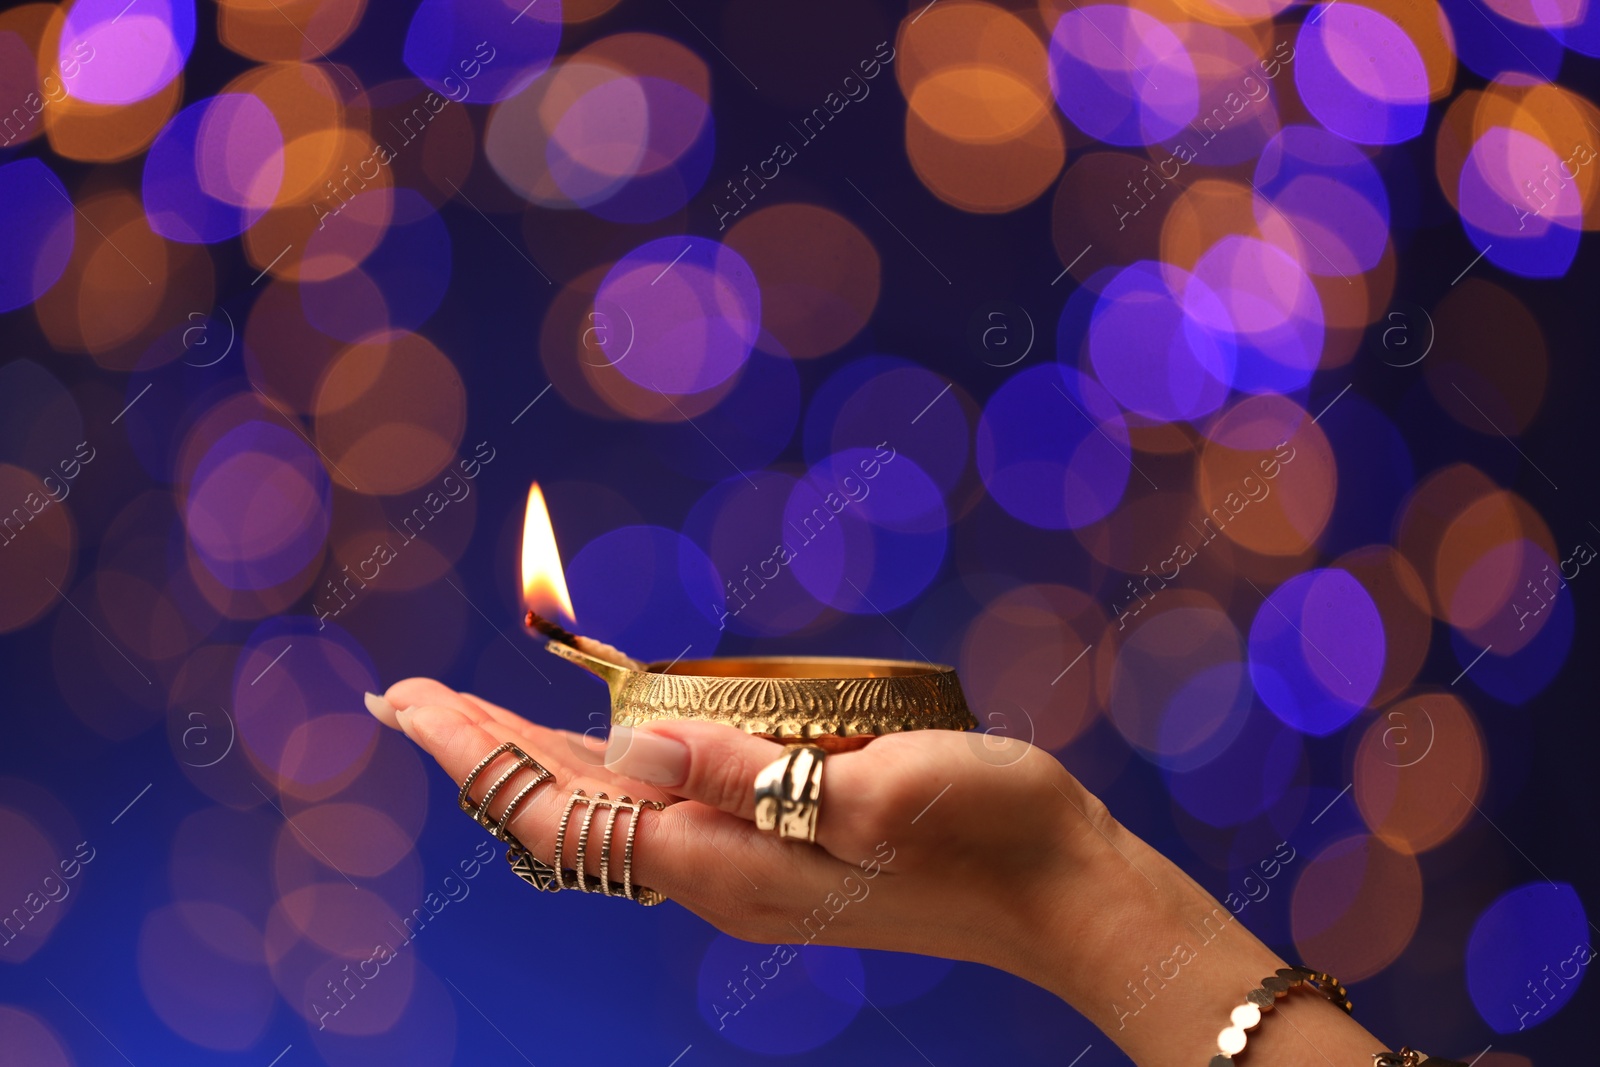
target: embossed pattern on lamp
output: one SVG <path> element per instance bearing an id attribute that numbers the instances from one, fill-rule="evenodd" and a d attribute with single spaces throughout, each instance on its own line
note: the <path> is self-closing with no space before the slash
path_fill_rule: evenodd
<path id="1" fill-rule="evenodd" d="M 690 718 L 721 722 L 782 742 L 809 742 L 832 752 L 857 748 L 883 734 L 915 729 L 972 729 L 976 725 L 953 667 L 923 662 L 849 657 L 722 657 L 642 664 L 606 643 L 574 633 L 551 616 L 577 625 L 543 495 L 536 482 L 530 489 L 522 546 L 522 572 L 527 628 L 549 639 L 545 649 L 590 671 L 605 681 L 610 692 L 612 725 L 636 726 L 653 720 Z"/>

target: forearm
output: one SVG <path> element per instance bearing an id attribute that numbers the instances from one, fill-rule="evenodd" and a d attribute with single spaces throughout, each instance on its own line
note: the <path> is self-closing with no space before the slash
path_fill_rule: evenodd
<path id="1" fill-rule="evenodd" d="M 1216 1052 L 1217 1036 L 1248 992 L 1286 963 L 1176 866 L 1130 832 L 1113 823 L 1087 860 L 1095 869 L 1074 880 L 1090 898 L 1047 906 L 1039 921 L 1044 934 L 1021 951 L 1017 973 L 1051 990 L 1085 1015 L 1140 1064 L 1155 1067 L 1203 1067 Z M 1368 1067 L 1381 1044 L 1358 1023 L 1309 988 L 1281 997 L 1251 1035 L 1239 1063 L 1318 1067 Z"/>

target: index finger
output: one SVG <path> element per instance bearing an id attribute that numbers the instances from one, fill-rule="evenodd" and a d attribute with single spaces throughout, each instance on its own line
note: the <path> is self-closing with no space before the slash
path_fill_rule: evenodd
<path id="1" fill-rule="evenodd" d="M 634 816 L 619 816 L 614 831 L 618 845 L 610 854 L 609 881 L 622 881 L 621 840 L 630 829 L 622 819 L 637 818 L 632 883 L 651 887 L 697 911 L 704 907 L 717 912 L 738 908 L 762 890 L 813 893 L 827 885 L 837 861 L 814 849 L 802 855 L 737 818 L 696 803 L 676 803 L 661 811 L 645 810 Z M 397 718 L 404 733 L 435 758 L 453 781 L 460 783 L 501 741 L 513 740 L 498 723 L 474 723 L 454 708 L 425 706 L 402 711 Z M 536 786 L 517 810 L 507 829 L 540 860 L 549 864 L 554 858 L 556 834 L 574 788 L 593 796 L 616 785 L 581 772 Z M 519 770 L 500 785 L 489 813 L 498 819 L 506 804 L 536 778 L 532 770 Z M 591 820 L 589 846 L 584 853 L 584 870 L 600 876 L 603 861 L 600 839 L 609 816 L 596 812 Z M 588 812 L 575 811 L 569 815 L 561 866 L 575 869 L 576 841 Z M 479 801 L 513 764 L 509 758 L 487 767 L 472 786 L 471 798 Z"/>
<path id="2" fill-rule="evenodd" d="M 586 767 L 598 768 L 602 761 L 599 752 L 588 745 L 583 737 L 539 724 L 475 695 L 459 692 L 432 678 L 414 677 L 393 683 L 382 696 L 367 694 L 367 707 L 374 716 L 393 728 L 402 729 L 397 718 L 398 710 L 426 705 L 454 708 L 477 722 L 492 720 L 505 727 L 521 741 L 526 741 L 541 751 L 540 761 L 554 771 L 578 772 Z"/>

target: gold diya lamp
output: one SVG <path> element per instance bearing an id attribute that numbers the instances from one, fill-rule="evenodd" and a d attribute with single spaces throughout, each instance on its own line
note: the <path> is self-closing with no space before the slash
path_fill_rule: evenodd
<path id="1" fill-rule="evenodd" d="M 969 730 L 976 726 L 953 667 L 922 662 L 852 657 L 771 656 L 727 657 L 641 663 L 608 644 L 572 632 L 554 618 L 576 623 L 545 501 L 536 482 L 530 490 L 522 545 L 522 572 L 527 628 L 548 640 L 545 649 L 599 676 L 609 686 L 612 725 L 636 726 L 655 720 L 693 719 L 721 722 L 776 741 L 812 744 L 833 752 L 859 748 L 879 735 L 915 729 Z"/>

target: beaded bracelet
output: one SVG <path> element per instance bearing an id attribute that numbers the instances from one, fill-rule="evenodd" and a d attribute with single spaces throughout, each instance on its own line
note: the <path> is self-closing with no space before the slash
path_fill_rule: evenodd
<path id="1" fill-rule="evenodd" d="M 1229 1067 L 1244 1049 L 1248 1039 L 1247 1032 L 1258 1026 L 1265 1012 L 1272 1010 L 1278 998 L 1303 985 L 1319 993 L 1350 1015 L 1353 1008 L 1345 988 L 1330 975 L 1301 967 L 1279 968 L 1273 976 L 1263 979 L 1258 987 L 1247 994 L 1244 1003 L 1234 1008 L 1230 1017 L 1230 1025 L 1218 1034 L 1218 1052 L 1209 1062 L 1208 1067 Z M 1373 1054 L 1374 1067 L 1469 1067 L 1463 1063 L 1430 1056 L 1409 1047 L 1402 1047 L 1399 1053 L 1384 1051 Z"/>
<path id="2" fill-rule="evenodd" d="M 1350 1015 L 1352 1006 L 1345 989 L 1338 981 L 1329 975 L 1302 967 L 1279 968 L 1274 975 L 1261 980 L 1260 985 L 1247 994 L 1244 1002 L 1233 1009 L 1230 1015 L 1230 1025 L 1219 1033 L 1217 1041 L 1218 1052 L 1210 1059 L 1208 1067 L 1232 1067 L 1234 1060 L 1244 1049 L 1248 1040 L 1247 1032 L 1259 1025 L 1265 1013 L 1273 1009 L 1278 998 L 1285 996 L 1293 989 L 1305 986 L 1320 994 Z"/>

